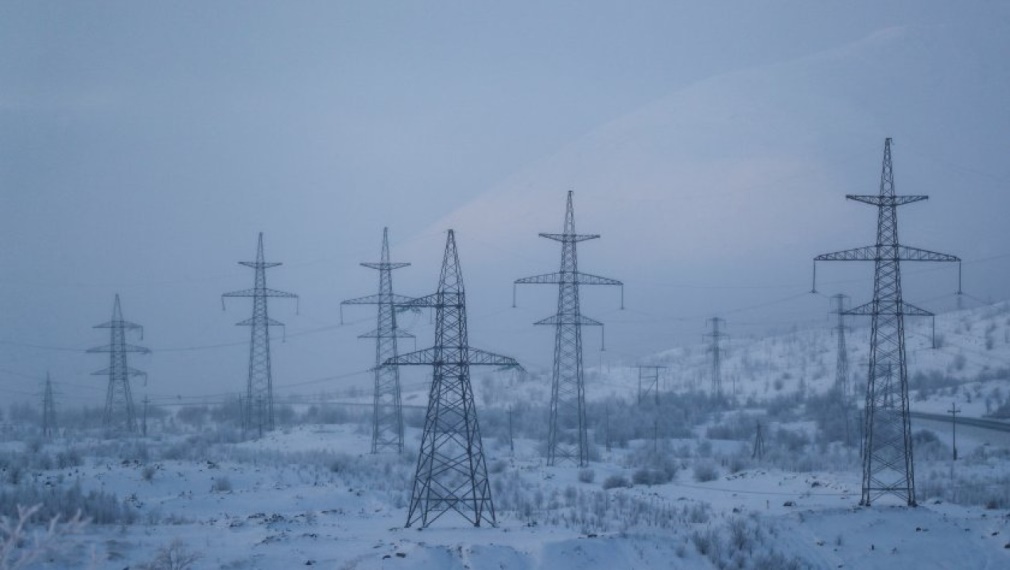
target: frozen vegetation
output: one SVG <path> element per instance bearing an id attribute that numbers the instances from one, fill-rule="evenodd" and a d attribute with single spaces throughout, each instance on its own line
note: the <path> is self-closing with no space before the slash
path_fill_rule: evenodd
<path id="1" fill-rule="evenodd" d="M 279 428 L 259 439 L 243 438 L 235 404 L 154 408 L 148 416 L 148 437 L 111 438 L 101 432 L 99 410 L 61 409 L 59 434 L 49 440 L 40 436 L 38 409 L 21 404 L 8 409 L 0 450 L 0 568 L 427 568 L 728 568 L 751 569 L 830 568 L 1000 568 L 1010 564 L 1010 434 L 968 427 L 958 429 L 959 459 L 952 470 L 949 425 L 913 421 L 918 509 L 883 498 L 869 508 L 859 508 L 860 477 L 858 436 L 846 443 L 845 425 L 833 407 L 834 340 L 829 330 L 808 330 L 763 339 L 735 340 L 727 348 L 724 387 L 737 393 L 720 399 L 706 391 L 704 347 L 677 348 L 656 357 L 670 367 L 658 398 L 636 402 L 637 370 L 617 366 L 588 372 L 591 461 L 589 467 L 544 465 L 546 377 L 490 374 L 474 380 L 498 526 L 476 529 L 449 514 L 424 530 L 403 528 L 423 414 L 418 406 L 405 409 L 407 452 L 370 455 L 370 409 L 311 397 L 278 409 Z M 943 315 L 938 320 L 939 348 L 929 349 L 920 324 L 910 327 L 912 410 L 938 413 L 955 401 L 967 417 L 1006 416 L 1010 394 L 1010 312 L 1005 304 Z M 853 382 L 858 385 L 866 331 L 856 328 L 850 336 Z M 763 454 L 754 453 L 759 422 L 764 442 Z"/>

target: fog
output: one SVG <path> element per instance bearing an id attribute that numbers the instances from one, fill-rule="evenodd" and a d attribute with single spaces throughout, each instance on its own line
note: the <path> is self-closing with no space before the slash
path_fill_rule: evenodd
<path id="1" fill-rule="evenodd" d="M 374 328 L 374 307 L 347 308 L 340 327 L 339 301 L 375 293 L 378 275 L 358 262 L 378 261 L 383 226 L 389 227 L 393 260 L 413 263 L 393 274 L 396 292 L 413 296 L 434 292 L 447 229 L 455 228 L 467 291 L 472 345 L 517 357 L 533 370 L 551 364 L 553 331 L 531 323 L 555 312 L 556 289 L 522 288 L 512 309 L 513 280 L 558 269 L 560 247 L 536 233 L 562 231 L 565 191 L 575 190 L 576 230 L 603 236 L 579 245 L 580 269 L 625 282 L 625 311 L 616 290 L 583 290 L 583 313 L 606 323 L 607 351 L 601 354 L 598 330 L 584 332 L 587 366 L 646 362 L 658 351 L 701 341 L 707 317 L 721 316 L 734 337 L 830 325 L 828 295 L 844 291 L 860 304 L 872 295 L 872 264 L 821 264 L 819 295 L 809 294 L 813 256 L 874 242 L 876 212 L 843 196 L 877 193 L 884 137 L 893 137 L 897 193 L 930 195 L 929 201 L 899 209 L 901 242 L 962 257 L 966 306 L 1007 298 L 1009 278 L 1005 215 L 1010 209 L 1010 114 L 1005 103 L 1010 75 L 1010 7 L 993 3 L 853 2 L 828 6 L 799 1 L 763 3 L 514 3 L 189 3 L 179 4 L 7 2 L 0 8 L 0 384 L 9 398 L 36 398 L 50 370 L 63 402 L 100 403 L 106 381 L 88 374 L 108 364 L 83 350 L 109 342 L 104 330 L 90 328 L 109 319 L 115 294 L 120 294 L 125 318 L 143 325 L 150 356 L 131 356 L 131 365 L 149 373 L 141 393 L 162 399 L 239 393 L 245 387 L 249 330 L 233 326 L 250 315 L 249 301 L 230 300 L 222 312 L 220 294 L 252 286 L 252 271 L 235 263 L 254 260 L 257 232 L 264 232 L 267 260 L 285 264 L 268 272 L 268 286 L 299 294 L 301 302 L 271 301 L 270 316 L 288 325 L 273 331 L 274 384 L 283 395 L 369 386 L 374 346 L 356 336 Z M 956 266 L 904 264 L 905 299 L 935 312 L 955 308 Z M 432 341 L 426 315 L 403 315 L 422 348 Z"/>

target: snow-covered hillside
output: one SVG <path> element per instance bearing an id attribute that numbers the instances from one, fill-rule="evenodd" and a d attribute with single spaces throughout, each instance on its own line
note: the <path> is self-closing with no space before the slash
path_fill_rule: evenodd
<path id="1" fill-rule="evenodd" d="M 938 314 L 935 319 L 935 345 L 931 318 L 906 318 L 907 355 L 912 409 L 922 411 L 938 411 L 955 401 L 966 415 L 980 416 L 993 413 L 1010 399 L 1010 302 L 1001 302 L 993 305 Z M 777 397 L 826 393 L 835 383 L 838 346 L 835 317 L 820 326 L 761 338 L 741 338 L 733 336 L 721 343 L 722 389 L 739 403 L 760 406 Z M 594 366 L 595 352 L 585 349 L 587 399 L 593 402 L 617 398 L 629 401 L 637 398 L 639 382 L 638 363 L 662 366 L 660 391 L 674 394 L 693 391 L 712 392 L 712 356 L 710 344 L 701 343 L 667 350 L 640 361 Z M 521 402 L 544 402 L 549 399 L 550 370 L 536 370 L 534 374 L 502 373 L 478 373 L 477 395 L 487 407 L 503 407 Z M 849 362 L 849 382 L 857 403 L 861 406 L 867 370 L 870 331 L 868 318 L 846 317 L 846 343 Z M 415 385 L 411 401 L 424 401 L 423 386 Z"/>

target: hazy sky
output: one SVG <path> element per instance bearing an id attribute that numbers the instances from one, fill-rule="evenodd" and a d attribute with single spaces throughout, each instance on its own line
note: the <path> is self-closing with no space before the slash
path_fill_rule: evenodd
<path id="1" fill-rule="evenodd" d="M 883 137 L 893 135 L 898 192 L 931 194 L 931 200 L 900 211 L 902 241 L 964 257 L 966 290 L 978 299 L 1006 299 L 1010 277 L 1005 217 L 1010 208 L 1009 5 L 997 2 L 172 2 L 23 2 L 0 3 L 0 386 L 13 397 L 34 397 L 47 370 L 53 371 L 64 402 L 100 402 L 105 380 L 87 375 L 107 362 L 82 350 L 108 342 L 96 325 L 110 316 L 113 294 L 120 293 L 126 318 L 146 326 L 145 344 L 156 352 L 130 362 L 151 374 L 145 392 L 156 398 L 234 393 L 244 388 L 248 329 L 232 326 L 250 313 L 249 302 L 230 301 L 222 314 L 219 294 L 251 286 L 252 271 L 235 263 L 254 258 L 256 233 L 265 232 L 267 258 L 285 264 L 269 272 L 268 285 L 302 295 L 300 314 L 287 302 L 271 304 L 271 316 L 288 323 L 288 342 L 274 345 L 274 377 L 280 393 L 368 385 L 373 348 L 355 336 L 374 327 L 371 308 L 351 308 L 345 327 L 337 327 L 339 300 L 374 293 L 378 277 L 357 262 L 377 260 L 382 227 L 389 226 L 395 260 L 414 263 L 393 276 L 399 293 L 425 295 L 435 287 L 446 228 L 455 226 L 469 295 L 472 344 L 516 356 L 534 368 L 551 362 L 552 332 L 529 324 L 554 312 L 556 290 L 520 291 L 520 309 L 510 309 L 512 279 L 557 270 L 559 247 L 535 234 L 561 231 L 565 190 L 575 189 L 578 230 L 604 235 L 579 247 L 582 269 L 626 281 L 628 310 L 619 313 L 617 291 L 588 291 L 583 312 L 608 323 L 608 351 L 601 361 L 597 332 L 586 332 L 587 362 L 636 362 L 664 349 L 700 341 L 707 316 L 722 315 L 734 336 L 826 324 L 827 299 L 806 294 L 813 255 L 873 242 L 875 211 L 844 200 L 845 193 L 876 194 Z M 905 297 L 935 311 L 952 308 L 956 269 L 908 267 Z M 871 267 L 822 267 L 823 293 L 846 292 L 862 303 L 871 295 Z M 406 318 L 423 348 L 432 342 L 425 318 Z"/>

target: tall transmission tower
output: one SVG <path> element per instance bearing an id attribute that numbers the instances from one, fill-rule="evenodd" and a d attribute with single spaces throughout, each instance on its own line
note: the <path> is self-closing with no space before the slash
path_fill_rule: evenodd
<path id="1" fill-rule="evenodd" d="M 711 332 L 704 335 L 706 337 L 711 338 L 711 345 L 709 350 L 712 355 L 711 368 L 711 376 L 713 395 L 720 399 L 723 397 L 722 384 L 722 377 L 721 362 L 722 358 L 721 345 L 721 339 L 729 335 L 720 330 L 720 324 L 725 324 L 725 320 L 718 317 L 714 317 L 709 320 L 712 328 Z"/>
<path id="2" fill-rule="evenodd" d="M 44 437 L 49 438 L 55 434 L 57 428 L 54 397 L 51 378 L 48 371 L 43 392 L 42 419 L 42 431 Z"/>
<path id="3" fill-rule="evenodd" d="M 269 297 L 292 298 L 297 299 L 298 295 L 267 288 L 266 283 L 266 269 L 281 265 L 281 263 L 264 261 L 263 234 L 259 232 L 256 261 L 252 262 L 238 262 L 255 270 L 254 288 L 222 294 L 222 308 L 224 308 L 224 299 L 231 297 L 249 297 L 253 299 L 253 313 L 251 318 L 237 323 L 237 326 L 251 326 L 250 351 L 245 406 L 245 417 L 250 428 L 256 426 L 259 435 L 274 428 L 274 412 L 272 374 L 269 331 L 271 326 L 284 326 L 281 322 L 269 318 L 267 301 Z"/>
<path id="4" fill-rule="evenodd" d="M 575 230 L 572 193 L 568 191 L 563 234 L 540 233 L 539 236 L 562 243 L 560 271 L 519 279 L 514 282 L 513 303 L 515 307 L 515 284 L 555 284 L 559 286 L 557 313 L 553 316 L 536 322 L 535 325 L 550 325 L 555 327 L 555 340 L 547 460 L 547 465 L 555 465 L 558 460 L 570 460 L 581 466 L 588 465 L 588 444 L 582 350 L 582 325 L 603 327 L 602 323 L 580 314 L 579 285 L 612 285 L 621 287 L 621 308 L 623 309 L 623 283 L 617 280 L 585 273 L 578 271 L 576 243 L 598 238 L 599 234 L 577 234 Z"/>
<path id="5" fill-rule="evenodd" d="M 849 296 L 839 293 L 831 297 L 835 304 L 835 313 L 838 317 L 836 329 L 837 347 L 835 389 L 837 393 L 839 407 L 844 421 L 844 435 L 846 447 L 851 445 L 850 409 L 849 364 L 846 341 L 845 308 L 845 301 Z"/>
<path id="6" fill-rule="evenodd" d="M 377 325 L 376 329 L 358 338 L 374 338 L 376 342 L 374 377 L 373 422 L 371 453 L 377 453 L 383 450 L 393 450 L 399 453 L 403 451 L 403 424 L 399 367 L 383 363 L 398 356 L 397 338 L 413 338 L 412 334 L 398 329 L 396 317 L 396 305 L 408 302 L 410 298 L 392 293 L 392 270 L 409 266 L 409 263 L 390 263 L 388 240 L 388 228 L 384 228 L 380 261 L 376 263 L 361 263 L 363 267 L 379 270 L 379 294 L 343 301 L 340 306 L 373 304 L 377 306 Z"/>
<path id="7" fill-rule="evenodd" d="M 142 339 L 143 334 L 141 325 L 123 320 L 119 295 L 116 294 L 114 304 L 112 319 L 93 328 L 110 329 L 110 344 L 89 349 L 87 353 L 110 353 L 109 367 L 92 374 L 109 377 L 107 396 L 103 420 L 103 424 L 106 430 L 134 433 L 137 431 L 136 416 L 129 378 L 135 376 L 146 376 L 145 372 L 129 367 L 127 363 L 127 354 L 132 352 L 144 354 L 151 352 L 147 348 L 126 343 L 126 330 L 139 330 Z"/>
<path id="8" fill-rule="evenodd" d="M 637 365 L 638 373 L 638 404 L 641 405 L 643 401 L 648 395 L 650 391 L 653 393 L 655 405 L 658 406 L 660 402 L 659 390 L 660 371 L 666 369 L 666 366 L 646 365 Z"/>
<path id="9" fill-rule="evenodd" d="M 869 369 L 864 417 L 863 446 L 863 469 L 861 505 L 868 506 L 877 498 L 889 494 L 904 500 L 910 506 L 916 506 L 913 457 L 908 404 L 908 382 L 906 360 L 904 316 L 933 316 L 930 312 L 902 301 L 900 261 L 939 262 L 961 262 L 956 256 L 900 245 L 898 239 L 896 207 L 928 199 L 923 195 L 895 195 L 891 155 L 891 138 L 886 138 L 885 142 L 879 195 L 846 195 L 848 199 L 878 207 L 877 239 L 874 245 L 820 255 L 814 258 L 814 290 L 816 290 L 816 261 L 871 261 L 875 263 L 874 294 L 872 302 L 843 312 L 847 315 L 871 316 L 872 320 Z"/>
<path id="10" fill-rule="evenodd" d="M 385 361 L 386 365 L 433 365 L 433 374 L 427 411 L 411 496 L 406 527 L 418 522 L 424 528 L 449 511 L 454 511 L 476 526 L 480 526 L 482 521 L 495 525 L 496 521 L 470 378 L 470 366 L 481 365 L 515 367 L 519 364 L 513 359 L 468 346 L 465 295 L 460 264 L 453 231 L 449 229 L 437 293 L 405 302 L 404 307 L 433 307 L 435 311 L 435 340 L 434 347 L 408 353 Z"/>

